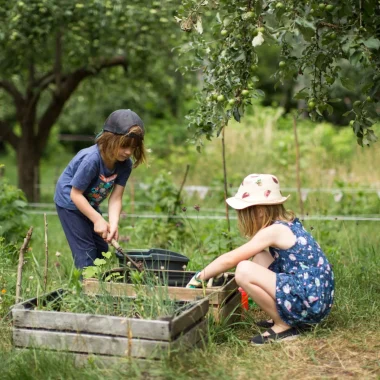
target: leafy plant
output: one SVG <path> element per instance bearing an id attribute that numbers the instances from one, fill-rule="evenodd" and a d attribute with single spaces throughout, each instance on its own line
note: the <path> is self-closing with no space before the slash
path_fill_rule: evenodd
<path id="1" fill-rule="evenodd" d="M 110 269 L 110 264 L 111 266 L 110 260 L 112 256 L 112 252 L 108 252 L 104 253 L 103 251 L 102 256 L 104 257 L 103 259 L 97 258 L 94 260 L 94 264 L 95 265 L 86 267 L 82 272 L 83 278 L 87 279 L 92 278 L 96 278 L 103 281 L 103 276 L 106 269 Z M 109 275 L 104 278 L 105 281 L 109 281 L 113 279 L 119 279 L 120 277 L 121 276 L 117 273 L 110 273 Z"/>
<path id="2" fill-rule="evenodd" d="M 178 190 L 173 181 L 171 175 L 166 172 L 162 171 L 153 182 L 151 186 L 144 191 L 145 202 L 150 204 L 150 209 L 159 213 L 166 214 L 168 218 L 146 219 L 140 220 L 136 225 L 135 231 L 138 236 L 144 236 L 146 240 L 145 245 L 152 245 L 158 247 L 167 248 L 174 244 L 177 240 L 182 241 L 189 236 L 182 219 L 174 216 L 178 216 L 177 212 L 182 213 L 183 206 L 178 198 Z"/>
<path id="3" fill-rule="evenodd" d="M 177 19 L 182 30 L 190 33 L 189 44 L 184 47 L 182 54 L 193 53 L 193 61 L 183 69 L 203 69 L 203 91 L 197 95 L 198 106 L 189 114 L 189 125 L 198 140 L 198 148 L 202 144 L 200 139 L 203 135 L 208 139 L 219 133 L 232 117 L 239 122 L 251 100 L 264 95 L 257 87 L 257 71 L 260 64 L 257 48 L 264 44 L 277 44 L 282 51 L 277 70 L 273 74 L 278 86 L 286 81 L 298 81 L 300 90 L 293 97 L 299 101 L 299 113 L 308 113 L 312 120 L 319 120 L 334 111 L 334 104 L 343 100 L 331 96 L 331 88 L 336 82 L 352 92 L 359 92 L 361 98 L 350 104 L 351 108 L 344 116 L 352 116 L 350 124 L 360 145 L 368 145 L 378 140 L 371 126 L 379 119 L 375 104 L 379 99 L 378 91 L 380 87 L 379 55 L 380 41 L 377 32 L 380 26 L 379 17 L 372 16 L 380 10 L 379 1 L 367 0 L 364 6 L 353 0 L 342 2 L 335 1 L 328 4 L 314 0 L 301 3 L 295 0 L 278 1 L 250 0 L 224 0 L 218 1 L 184 0 Z M 360 70 L 360 81 L 356 78 Z"/>
<path id="4" fill-rule="evenodd" d="M 20 241 L 24 238 L 27 230 L 27 217 L 25 209 L 27 204 L 24 194 L 21 190 L 12 185 L 8 184 L 7 180 L 3 178 L 0 181 L 0 240 L 1 248 L 0 253 L 3 260 L 9 260 L 14 263 L 17 257 L 16 253 L 18 249 L 17 246 Z"/>

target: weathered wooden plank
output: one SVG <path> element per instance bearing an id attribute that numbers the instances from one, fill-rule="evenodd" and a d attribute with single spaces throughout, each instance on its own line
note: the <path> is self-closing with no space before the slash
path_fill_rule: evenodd
<path id="1" fill-rule="evenodd" d="M 171 325 L 170 332 L 173 340 L 179 334 L 184 331 L 185 331 L 191 326 L 201 319 L 203 319 L 207 313 L 209 309 L 209 303 L 207 299 L 203 299 L 187 310 L 182 313 L 171 321 Z"/>
<path id="2" fill-rule="evenodd" d="M 171 346 L 171 348 L 176 350 L 183 349 L 189 349 L 193 347 L 198 345 L 200 341 L 206 341 L 208 338 L 208 319 L 204 319 L 194 327 L 186 333 L 181 335 L 177 340 L 175 340 Z"/>
<path id="3" fill-rule="evenodd" d="M 15 328 L 13 332 L 13 342 L 16 347 L 28 347 L 41 348 L 62 351 L 119 356 L 125 356 L 149 358 L 160 358 L 161 354 L 169 351 L 169 342 L 150 340 L 131 339 L 119 337 L 113 337 L 66 332 L 59 332 L 43 330 L 37 330 L 21 329 Z"/>
<path id="4" fill-rule="evenodd" d="M 131 335 L 135 338 L 141 338 L 167 341 L 171 340 L 172 336 L 170 332 L 170 323 L 166 321 L 116 317 L 112 316 L 49 311 L 31 310 L 21 310 L 17 309 L 12 311 L 13 321 L 14 326 L 18 328 L 28 328 L 89 333 L 113 336 L 127 337 Z"/>
<path id="5" fill-rule="evenodd" d="M 206 297 L 208 297 L 210 305 L 220 305 L 227 298 L 237 290 L 237 284 L 232 274 L 229 281 L 224 286 L 220 287 L 201 289 L 190 289 L 178 287 L 168 286 L 165 290 L 167 289 L 167 294 L 170 299 L 182 301 L 192 301 Z M 100 282 L 94 279 L 88 279 L 83 281 L 83 290 L 86 294 L 93 295 L 98 295 L 106 292 L 115 296 L 129 296 L 131 297 L 136 296 L 136 287 L 132 284 L 122 283 Z"/>
<path id="6" fill-rule="evenodd" d="M 238 291 L 234 296 L 219 308 L 215 308 L 216 310 L 215 315 L 218 322 L 223 322 L 227 324 L 233 323 L 240 319 L 241 315 L 241 295 Z"/>
<path id="7" fill-rule="evenodd" d="M 169 354 L 182 348 L 187 348 L 196 345 L 202 337 L 207 335 L 207 320 L 203 320 L 184 334 L 176 341 L 171 343 L 167 342 L 153 340 L 131 339 L 120 337 L 113 337 L 66 332 L 62 332 L 42 330 L 35 330 L 16 328 L 13 329 L 13 342 L 15 347 L 43 348 L 52 350 L 73 352 L 78 353 L 108 355 L 126 357 L 158 359 L 165 355 Z"/>
<path id="8" fill-rule="evenodd" d="M 28 299 L 22 302 L 16 304 L 12 306 L 12 310 L 16 310 L 21 309 L 21 310 L 34 308 L 38 303 L 39 302 L 43 300 L 51 301 L 61 296 L 68 291 L 61 288 L 46 294 L 45 294 L 40 297 L 36 297 Z"/>

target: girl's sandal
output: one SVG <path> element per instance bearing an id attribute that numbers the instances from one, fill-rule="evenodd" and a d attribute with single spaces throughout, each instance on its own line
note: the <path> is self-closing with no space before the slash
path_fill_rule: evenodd
<path id="1" fill-rule="evenodd" d="M 270 328 L 274 326 L 274 322 L 273 321 L 271 322 L 267 320 L 261 320 L 263 321 L 259 321 L 255 323 L 256 325 L 256 326 L 264 328 Z"/>
<path id="2" fill-rule="evenodd" d="M 254 345 L 260 345 L 273 342 L 279 341 L 292 340 L 297 338 L 301 334 L 300 333 L 297 328 L 292 327 L 292 328 L 286 330 L 280 333 L 278 333 L 274 332 L 271 328 L 266 331 L 270 334 L 266 336 L 261 335 L 257 335 L 251 338 L 250 343 Z"/>

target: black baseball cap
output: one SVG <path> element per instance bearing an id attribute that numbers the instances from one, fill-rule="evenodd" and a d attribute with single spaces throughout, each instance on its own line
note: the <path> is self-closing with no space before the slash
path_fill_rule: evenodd
<path id="1" fill-rule="evenodd" d="M 112 112 L 106 120 L 103 127 L 103 131 L 107 131 L 116 134 L 124 135 L 128 133 L 131 127 L 135 126 L 139 126 L 142 130 L 144 135 L 145 130 L 144 129 L 144 125 L 142 119 L 133 111 L 129 109 L 120 109 Z"/>

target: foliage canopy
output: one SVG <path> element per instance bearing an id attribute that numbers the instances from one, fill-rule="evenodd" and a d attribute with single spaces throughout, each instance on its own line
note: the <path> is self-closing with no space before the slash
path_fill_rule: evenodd
<path id="1" fill-rule="evenodd" d="M 360 100 L 355 101 L 346 115 L 353 116 L 350 124 L 360 145 L 369 144 L 377 140 L 372 127 L 379 117 L 375 107 L 379 97 L 380 73 L 380 38 L 380 3 L 374 0 L 324 2 L 312 0 L 304 2 L 293 0 L 274 1 L 256 0 L 184 0 L 177 20 L 184 31 L 191 32 L 191 41 L 186 49 L 193 52 L 193 67 L 204 71 L 204 89 L 198 96 L 198 108 L 188 117 L 197 137 L 205 136 L 210 139 L 214 133 L 219 133 L 232 116 L 239 122 L 246 106 L 254 99 L 264 94 L 254 85 L 258 80 L 256 74 L 259 63 L 257 47 L 263 44 L 279 44 L 281 51 L 281 59 L 278 64 L 278 70 L 273 73 L 278 87 L 284 80 L 291 79 L 300 87 L 294 98 L 299 100 L 299 113 L 308 113 L 312 120 L 319 120 L 334 111 L 334 104 L 343 100 L 331 97 L 331 87 L 337 82 L 350 91 L 360 94 Z M 208 33 L 204 33 L 206 23 Z"/>

